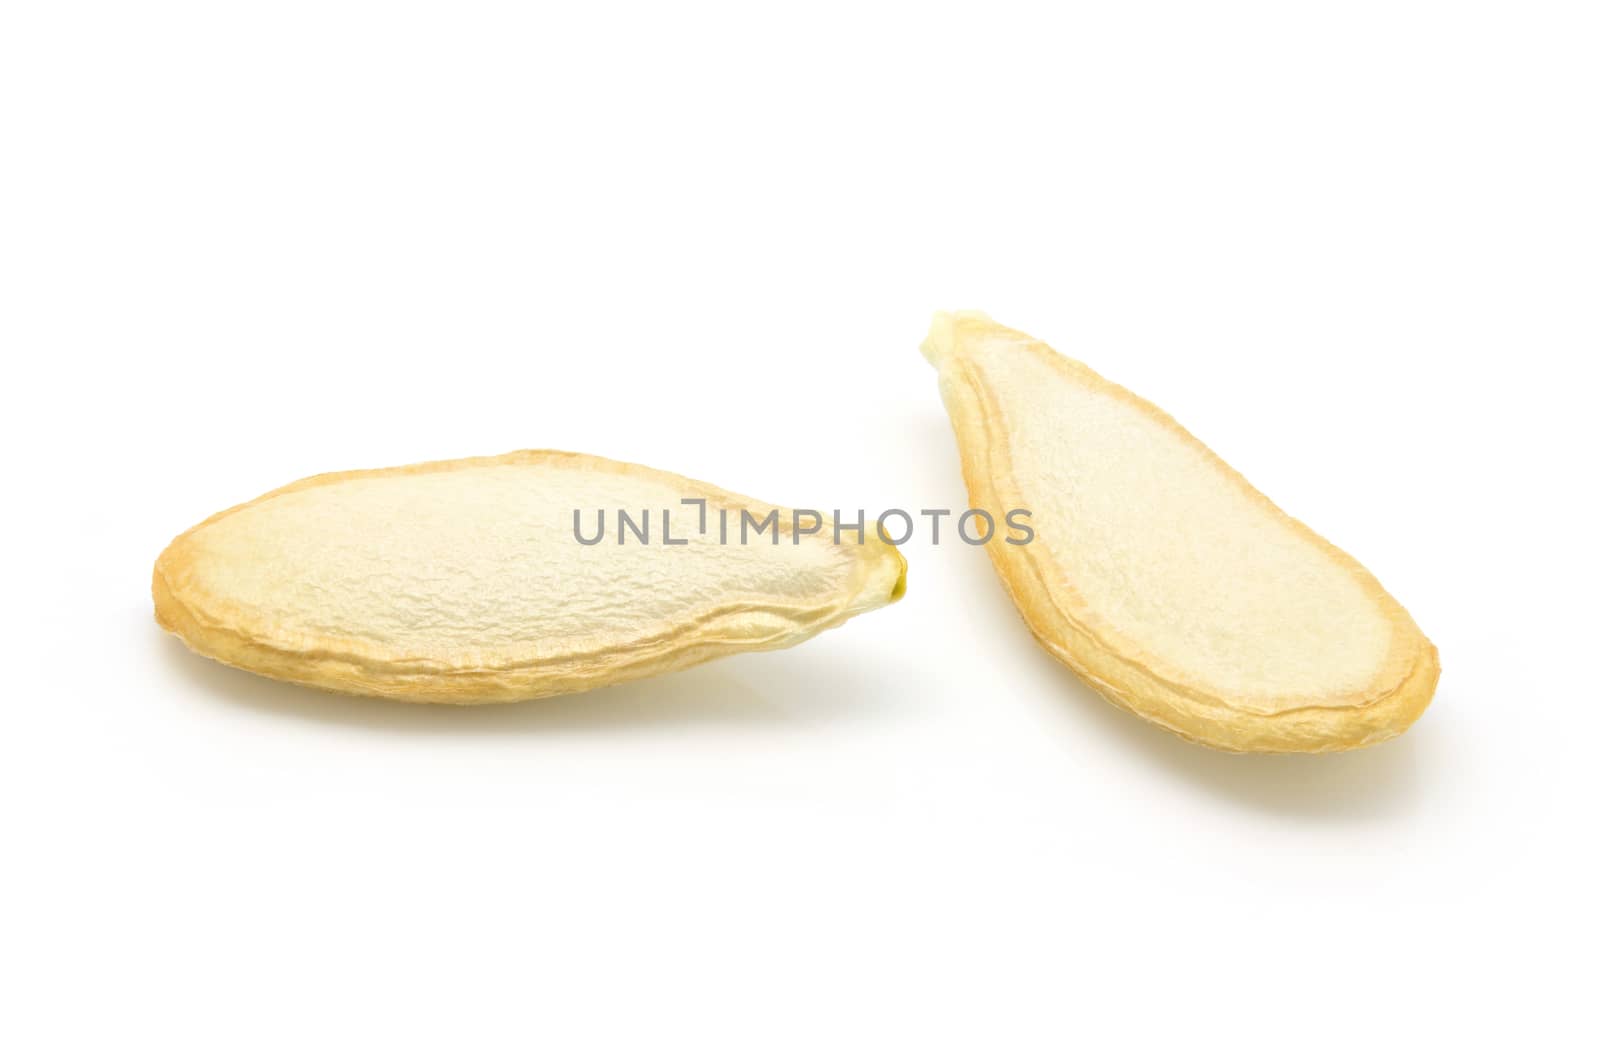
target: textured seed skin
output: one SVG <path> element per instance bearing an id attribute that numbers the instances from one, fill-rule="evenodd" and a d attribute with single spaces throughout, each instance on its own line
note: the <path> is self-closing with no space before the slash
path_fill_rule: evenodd
<path id="1" fill-rule="evenodd" d="M 972 312 L 937 315 L 921 350 L 939 371 L 939 386 L 955 430 L 971 505 L 990 509 L 1027 506 L 1037 536 L 1024 546 L 993 539 L 986 545 L 999 576 L 1038 642 L 1108 700 L 1190 740 L 1231 752 L 1320 752 L 1370 745 L 1402 733 L 1428 707 L 1439 676 L 1438 652 L 1396 600 L 1357 561 L 1282 511 L 1162 410 L 1027 335 Z"/>
<path id="2" fill-rule="evenodd" d="M 906 563 L 895 549 L 868 534 L 864 544 L 833 543 L 829 532 L 794 539 L 791 511 L 779 509 L 779 541 L 719 542 L 717 512 L 764 517 L 775 508 L 675 474 L 586 455 L 539 450 L 307 478 L 214 516 L 175 539 L 155 564 L 152 587 L 157 621 L 202 655 L 266 676 L 310 686 L 417 702 L 470 703 L 507 702 L 589 689 L 679 669 L 735 652 L 786 647 L 902 596 Z M 650 543 L 617 542 L 615 511 L 654 515 Z M 605 540 L 587 547 L 574 537 L 573 511 L 582 512 L 588 537 L 602 508 L 610 521 Z M 687 498 L 707 501 L 708 533 L 698 533 L 699 508 L 680 503 Z M 674 546 L 662 542 L 662 510 L 671 511 Z"/>

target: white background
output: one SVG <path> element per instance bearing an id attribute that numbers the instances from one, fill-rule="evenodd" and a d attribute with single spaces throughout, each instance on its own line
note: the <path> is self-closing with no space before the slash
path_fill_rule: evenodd
<path id="1" fill-rule="evenodd" d="M 390 3 L 8 3 L 0 21 L 0 339 L 5 354 L 7 557 L 0 1033 L 10 1040 L 683 1040 L 1438 1039 L 1451 1032 L 1590 1040 L 1596 930 L 1593 411 L 1600 286 L 1600 36 L 1592 3 L 1203 4 L 625 7 Z M 1440 646 L 1445 672 L 1433 706 L 1411 733 L 1376 750 L 1317 758 L 1236 758 L 1186 745 L 1108 706 L 1034 646 L 978 548 L 913 540 L 907 599 L 799 647 L 583 696 L 497 709 L 423 708 L 317 694 L 192 657 L 152 622 L 148 570 L 167 540 L 207 514 L 309 473 L 547 446 L 638 460 L 785 505 L 961 508 L 955 443 L 918 343 L 935 308 L 981 307 L 1162 404 L 1281 504 L 1368 564 Z"/>

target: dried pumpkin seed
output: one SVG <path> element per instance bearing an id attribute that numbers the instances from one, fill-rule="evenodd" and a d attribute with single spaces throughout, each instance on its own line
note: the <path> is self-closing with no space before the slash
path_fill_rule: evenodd
<path id="1" fill-rule="evenodd" d="M 937 315 L 922 351 L 938 370 L 940 388 L 954 427 L 972 507 L 1025 506 L 1031 510 L 1032 542 L 989 541 L 991 560 L 1035 638 L 1110 701 L 1193 741 L 1231 751 L 1322 751 L 1364 746 L 1397 735 L 1415 721 L 1429 703 L 1439 675 L 1438 653 L 1406 612 L 1361 565 L 1273 504 L 1163 411 L 1047 346 L 975 312 Z"/>
<path id="2" fill-rule="evenodd" d="M 792 512 L 778 511 L 778 542 L 722 540 L 714 528 L 700 532 L 701 507 L 767 517 L 773 507 L 674 474 L 592 456 L 551 451 L 522 451 L 501 456 L 313 476 L 214 516 L 178 537 L 157 560 L 152 578 L 156 618 L 196 652 L 247 671 L 304 685 L 418 702 L 477 703 L 513 701 L 578 691 L 684 668 L 730 653 L 789 647 L 855 615 L 896 601 L 904 590 L 905 561 L 895 549 L 865 532 L 860 544 L 794 531 Z M 632 524 L 595 543 L 578 539 L 579 517 L 621 509 Z M 670 543 L 640 540 L 639 521 L 652 511 L 669 525 Z"/>

